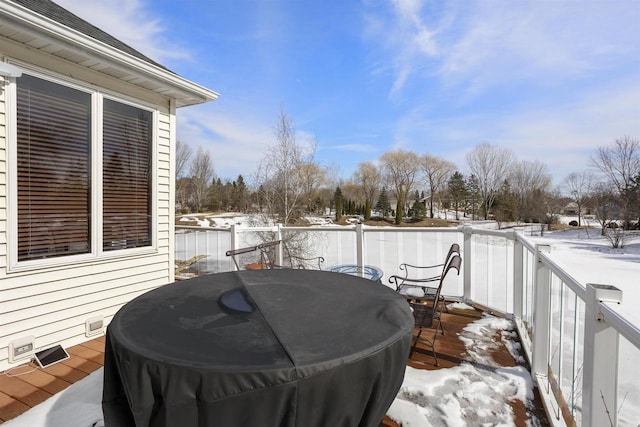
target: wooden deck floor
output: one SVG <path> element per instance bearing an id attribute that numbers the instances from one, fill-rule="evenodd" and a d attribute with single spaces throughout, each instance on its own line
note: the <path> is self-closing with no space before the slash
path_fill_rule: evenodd
<path id="1" fill-rule="evenodd" d="M 105 340 L 104 336 L 67 349 L 71 357 L 68 359 L 44 369 L 36 369 L 33 364 L 23 365 L 0 374 L 0 424 L 14 418 L 98 369 L 104 364 L 104 350 Z M 436 350 L 441 367 L 434 366 L 434 360 L 429 350 L 419 348 L 407 363 L 414 368 L 431 370 L 456 366 L 465 361 L 465 346 L 458 337 L 464 327 L 482 316 L 482 312 L 467 310 L 453 310 L 442 315 L 447 334 L 439 336 L 436 342 Z M 516 363 L 505 347 L 501 345 L 492 355 L 494 360 L 504 366 L 514 366 Z M 513 404 L 517 426 L 524 426 L 529 417 L 523 404 Z M 543 426 L 548 425 L 539 398 L 536 396 L 534 413 Z M 399 425 L 386 418 L 381 427 L 396 427 Z M 501 342 L 498 336 L 496 342 Z"/>
<path id="2" fill-rule="evenodd" d="M 67 349 L 70 358 L 43 369 L 38 368 L 33 362 L 28 364 L 19 366 L 10 370 L 0 373 L 0 424 L 14 418 L 76 382 L 103 366 L 104 362 L 104 354 L 105 338 L 103 336 Z"/>

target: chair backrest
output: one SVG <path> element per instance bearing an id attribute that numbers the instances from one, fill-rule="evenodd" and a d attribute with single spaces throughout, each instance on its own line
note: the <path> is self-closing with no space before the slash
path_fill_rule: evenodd
<path id="1" fill-rule="evenodd" d="M 455 254 L 450 259 L 448 263 L 443 270 L 433 301 L 433 305 L 431 308 L 425 304 L 409 302 L 413 310 L 414 318 L 417 326 L 431 327 L 436 319 L 439 319 L 442 311 L 444 302 L 441 303 L 440 296 L 444 281 L 448 273 L 454 268 L 459 276 L 462 259 L 459 254 Z"/>
<path id="2" fill-rule="evenodd" d="M 446 266 L 449 262 L 451 258 L 454 254 L 460 255 L 460 247 L 458 243 L 453 243 L 451 246 L 445 259 L 444 265 Z"/>
<path id="3" fill-rule="evenodd" d="M 449 260 L 449 262 L 445 266 L 442 272 L 435 296 L 436 303 L 439 300 L 441 291 L 446 277 L 449 272 L 453 269 L 457 270 L 457 275 L 459 275 L 462 262 L 462 257 L 458 254 L 454 254 Z"/>

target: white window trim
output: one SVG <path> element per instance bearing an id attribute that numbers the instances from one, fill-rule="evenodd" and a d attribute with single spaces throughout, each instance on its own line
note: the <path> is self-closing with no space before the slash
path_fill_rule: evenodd
<path id="1" fill-rule="evenodd" d="M 9 84 L 5 85 L 6 121 L 8 129 L 7 136 L 7 168 L 6 175 L 9 182 L 7 186 L 8 216 L 7 248 L 8 272 L 15 272 L 88 263 L 132 256 L 158 253 L 158 138 L 159 113 L 157 107 L 114 93 L 30 68 L 23 67 L 24 73 L 42 79 L 91 94 L 92 113 L 91 122 L 91 208 L 91 238 L 90 253 L 48 258 L 38 260 L 18 261 L 17 213 L 17 86 L 15 78 L 11 79 Z M 104 98 L 152 112 L 151 165 L 151 246 L 108 251 L 103 250 L 102 180 L 103 176 L 102 165 L 102 118 Z"/>

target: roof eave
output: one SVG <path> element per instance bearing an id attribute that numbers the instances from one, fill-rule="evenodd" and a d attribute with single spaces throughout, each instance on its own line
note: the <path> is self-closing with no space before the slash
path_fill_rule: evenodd
<path id="1" fill-rule="evenodd" d="M 47 39 L 51 42 L 59 44 L 69 49 L 91 57 L 105 66 L 125 70 L 129 74 L 133 74 L 146 81 L 150 80 L 160 87 L 154 91 L 175 99 L 177 108 L 212 101 L 218 98 L 219 94 L 214 91 L 197 84 L 170 71 L 136 57 L 86 35 L 62 25 L 57 22 L 23 7 L 7 2 L 0 2 L 0 12 L 5 15 L 0 17 L 9 20 L 17 21 L 36 35 Z"/>

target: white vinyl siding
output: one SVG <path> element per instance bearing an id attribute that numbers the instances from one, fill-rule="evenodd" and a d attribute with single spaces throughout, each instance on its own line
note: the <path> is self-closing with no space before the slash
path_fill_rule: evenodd
<path id="1" fill-rule="evenodd" d="M 171 204 L 173 188 L 171 148 L 174 141 L 175 130 L 171 128 L 175 121 L 175 111 L 168 100 L 156 106 L 154 125 L 155 142 L 152 155 L 154 162 L 152 166 L 153 232 L 152 239 L 155 245 L 142 251 L 126 254 L 125 251 L 59 265 L 42 265 L 32 269 L 9 270 L 7 254 L 8 211 L 7 207 L 8 163 L 6 151 L 11 132 L 8 128 L 7 95 L 9 87 L 5 86 L 0 95 L 0 371 L 16 366 L 8 363 L 8 343 L 33 334 L 36 348 L 44 348 L 60 342 L 67 347 L 89 340 L 85 335 L 85 319 L 102 314 L 107 324 L 122 305 L 144 292 L 173 281 L 173 208 Z M 111 85 L 108 90 L 110 98 L 118 99 L 120 93 L 128 93 L 126 89 Z M 148 106 L 155 96 L 139 102 Z M 100 78 L 96 76 L 95 83 L 100 82 Z"/>

